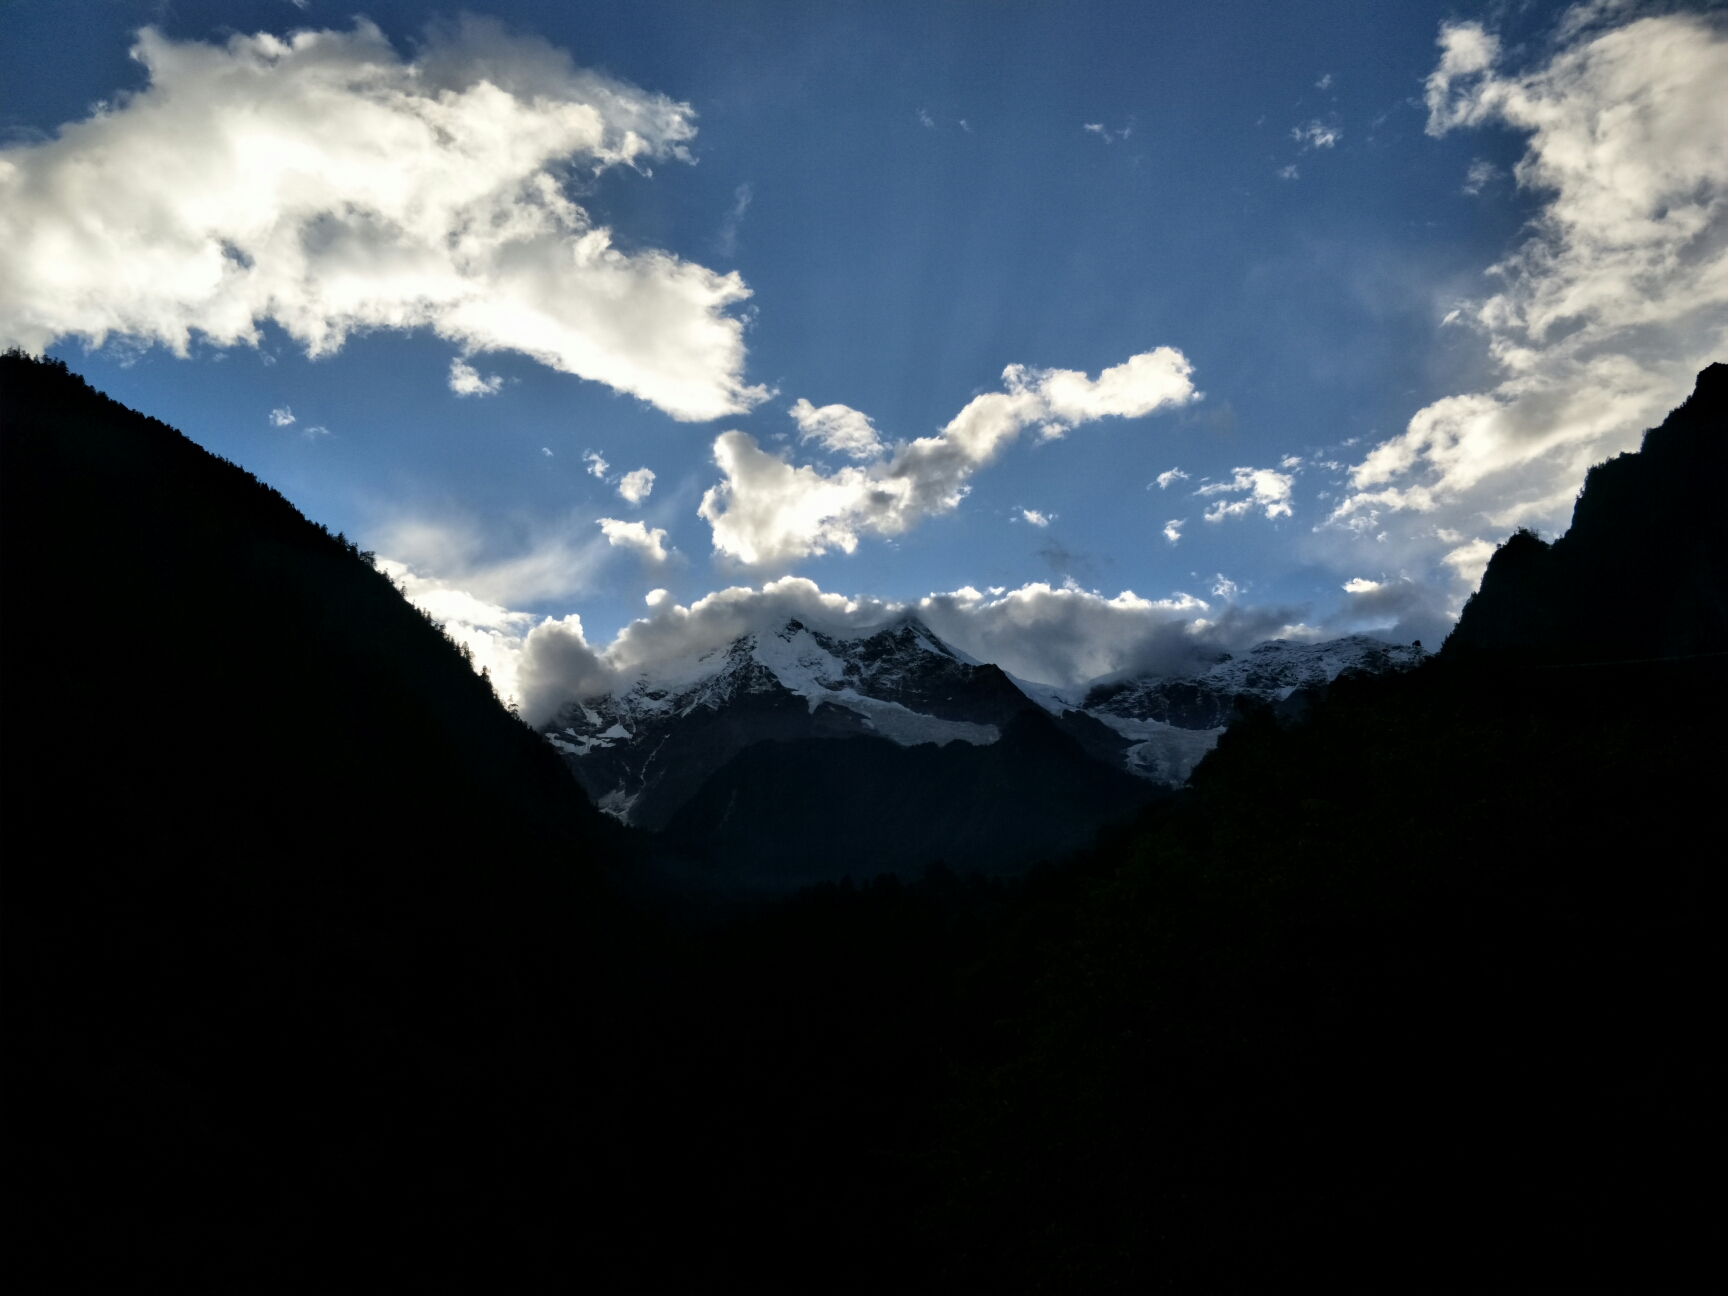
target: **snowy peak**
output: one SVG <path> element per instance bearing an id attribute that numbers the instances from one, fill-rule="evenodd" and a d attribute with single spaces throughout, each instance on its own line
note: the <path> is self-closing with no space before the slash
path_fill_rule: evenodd
<path id="1" fill-rule="evenodd" d="M 961 742 L 979 747 L 995 743 L 1016 715 L 1040 707 L 1093 758 L 1156 782 L 1178 786 L 1211 747 L 1243 697 L 1278 704 L 1302 688 L 1322 687 L 1347 671 L 1382 671 L 1412 667 L 1424 657 L 1420 648 L 1388 645 L 1362 635 L 1315 645 L 1271 640 L 1236 658 L 1225 655 L 1196 675 L 1131 678 L 1068 691 L 1013 680 L 996 665 L 980 663 L 949 646 L 917 619 L 909 617 L 852 637 L 825 633 L 794 619 L 690 658 L 657 664 L 621 690 L 566 705 L 546 729 L 547 738 L 602 808 L 633 824 L 658 829 L 724 765 L 754 743 L 874 735 L 904 747 Z"/>
<path id="2" fill-rule="evenodd" d="M 1419 645 L 1392 645 L 1361 634 L 1319 643 L 1265 642 L 1238 657 L 1228 655 L 1202 672 L 1185 676 L 1151 676 L 1094 685 L 1084 696 L 1081 707 L 1103 719 L 1116 718 L 1158 722 L 1182 728 L 1199 730 L 1222 728 L 1233 713 L 1238 697 L 1273 703 L 1285 701 L 1299 689 L 1323 687 L 1347 672 L 1375 673 L 1411 669 L 1428 656 Z"/>
<path id="3" fill-rule="evenodd" d="M 904 746 L 959 741 L 981 746 L 995 742 L 1007 720 L 1030 704 L 997 667 L 978 664 L 945 644 L 922 623 L 910 618 L 852 638 L 823 634 L 794 619 L 770 631 L 746 633 L 723 648 L 646 670 L 627 688 L 567 705 L 546 729 L 547 736 L 601 807 L 632 823 L 656 827 L 721 764 L 755 741 L 873 734 Z"/>

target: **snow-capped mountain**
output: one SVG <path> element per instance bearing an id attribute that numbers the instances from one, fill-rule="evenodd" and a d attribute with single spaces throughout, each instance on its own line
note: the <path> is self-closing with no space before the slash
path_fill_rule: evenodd
<path id="1" fill-rule="evenodd" d="M 1413 668 L 1427 656 L 1419 644 L 1395 645 L 1360 635 L 1322 642 L 1266 641 L 1240 656 L 1225 655 L 1201 673 L 1182 676 L 1149 676 L 1097 682 L 1073 695 L 1033 686 L 1027 690 L 1048 708 L 1074 706 L 1103 723 L 1129 743 L 1123 756 L 1126 769 L 1161 782 L 1180 784 L 1221 735 L 1242 698 L 1274 705 L 1286 702 L 1300 691 L 1322 688 L 1347 671 L 1374 674 Z"/>
<path id="2" fill-rule="evenodd" d="M 981 664 L 952 648 L 915 620 L 906 620 L 853 640 L 831 637 L 793 620 L 772 633 L 748 634 L 697 659 L 643 675 L 627 688 L 566 706 L 545 729 L 550 740 L 600 807 L 635 825 L 658 829 L 713 774 L 747 746 L 765 740 L 877 736 L 904 746 L 958 741 L 978 745 L 996 742 L 1006 721 L 1029 705 L 1027 697 L 996 666 Z"/>
<path id="3" fill-rule="evenodd" d="M 949 646 L 913 617 L 851 639 L 828 635 L 792 619 L 774 632 L 746 634 L 722 649 L 644 673 L 626 688 L 565 706 L 544 731 L 600 807 L 631 824 L 658 830 L 730 761 L 757 742 L 872 736 L 906 747 L 959 742 L 978 747 L 994 744 L 1017 714 L 1040 709 L 1091 758 L 1159 784 L 1179 786 L 1212 746 L 1242 696 L 1279 704 L 1300 689 L 1323 686 L 1348 669 L 1374 672 L 1411 667 L 1424 656 L 1420 647 L 1393 646 L 1361 636 L 1314 644 L 1268 642 L 1239 657 L 1225 656 L 1197 675 L 1119 679 L 1071 691 L 1021 680 Z"/>

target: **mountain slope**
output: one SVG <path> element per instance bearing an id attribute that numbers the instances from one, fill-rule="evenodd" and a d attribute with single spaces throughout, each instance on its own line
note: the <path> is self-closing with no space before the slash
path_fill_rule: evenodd
<path id="1" fill-rule="evenodd" d="M 976 663 L 948 646 L 916 620 L 907 619 L 867 635 L 842 640 L 792 620 L 772 633 L 744 635 L 725 648 L 645 674 L 625 690 L 568 704 L 545 728 L 550 743 L 563 754 L 574 775 L 604 809 L 635 825 L 657 830 L 730 760 L 757 742 L 876 735 L 906 747 L 928 742 L 982 745 L 996 741 L 1003 725 L 1032 704 L 998 667 Z"/>
<path id="2" fill-rule="evenodd" d="M 1194 676 L 1122 678 L 1077 691 L 1015 680 L 995 665 L 976 662 L 943 642 L 913 616 L 877 631 L 848 638 L 821 633 L 793 619 L 770 633 L 748 634 L 695 660 L 660 665 L 620 691 L 571 702 L 543 727 L 549 741 L 600 806 L 630 824 L 660 830 L 730 762 L 757 743 L 878 736 L 906 749 L 922 744 L 989 746 L 1018 715 L 1041 710 L 1093 760 L 1171 788 L 1182 784 L 1244 700 L 1282 706 L 1299 693 L 1310 698 L 1341 674 L 1406 669 L 1423 659 L 1423 650 L 1356 636 L 1311 645 L 1272 641 L 1239 658 L 1228 655 Z"/>
<path id="3" fill-rule="evenodd" d="M 1522 529 L 1498 549 L 1445 646 L 1447 653 L 1490 651 L 1582 660 L 1683 655 L 1728 651 L 1728 539 L 1722 528 L 1721 484 L 1728 479 L 1728 365 L 1717 363 L 1701 372 L 1691 397 L 1644 437 L 1640 452 L 1624 454 L 1590 469 L 1567 532 L 1551 544 Z"/>
<path id="4" fill-rule="evenodd" d="M 1100 826 L 1155 798 L 1163 790 L 1093 759 L 1047 715 L 1028 707 L 1008 721 L 998 741 L 983 745 L 960 742 L 905 747 L 874 737 L 758 742 L 727 763 L 675 812 L 665 831 L 669 843 L 700 862 L 694 874 L 745 887 L 781 889 L 850 875 L 867 878 L 886 871 L 912 878 L 937 862 L 962 871 L 1014 872 L 1042 859 L 1055 859 L 1087 844 Z"/>
<path id="5" fill-rule="evenodd" d="M 72 1286 L 81 1269 L 177 1277 L 177 1285 L 256 1285 L 259 1257 L 315 1265 L 360 1232 L 399 1239 L 409 1268 L 451 1262 L 458 1235 L 422 1236 L 416 1213 L 490 1216 L 492 1163 L 531 1127 L 561 1038 L 547 1000 L 589 980 L 611 919 L 604 870 L 621 855 L 616 829 L 589 805 L 543 742 L 504 710 L 458 650 L 348 544 L 302 518 L 280 495 L 156 421 L 123 409 L 56 364 L 0 357 L 0 622 L 3 626 L 3 900 L 5 1119 L 9 1187 L 10 1270 L 28 1276 L 39 1260 Z"/>
<path id="6" fill-rule="evenodd" d="M 1722 367 L 1711 368 L 1693 399 L 1645 441 L 1650 463 L 1628 455 L 1592 471 L 1572 531 L 1549 547 L 1529 536 L 1505 547 L 1451 642 L 1417 670 L 1341 679 L 1300 718 L 1261 711 L 1230 727 L 1186 790 L 1083 858 L 1030 996 L 971 1075 L 942 1141 L 939 1221 L 956 1290 L 1272 1289 L 1324 1276 L 1334 1287 L 1450 1289 L 1491 1271 L 1513 1282 L 1676 1286 L 1710 1258 L 1712 1150 L 1699 1137 L 1718 1105 L 1709 1037 L 1721 976 L 1720 790 L 1728 781 L 1728 696 L 1720 686 L 1721 512 L 1708 504 L 1720 472 L 1683 487 L 1676 477 L 1720 462 Z"/>

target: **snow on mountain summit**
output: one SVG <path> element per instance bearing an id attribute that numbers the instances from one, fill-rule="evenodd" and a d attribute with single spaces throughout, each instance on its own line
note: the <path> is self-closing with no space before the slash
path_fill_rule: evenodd
<path id="1" fill-rule="evenodd" d="M 1040 708 L 1095 758 L 1158 783 L 1179 786 L 1216 741 L 1242 697 L 1278 704 L 1300 688 L 1323 686 L 1344 672 L 1406 669 L 1423 659 L 1421 648 L 1389 645 L 1360 635 L 1317 644 L 1269 641 L 1238 657 L 1226 655 L 1199 674 L 1113 680 L 1070 690 L 1019 680 L 948 645 L 914 617 L 848 637 L 828 634 L 793 619 L 772 630 L 744 634 L 726 646 L 643 670 L 629 686 L 566 704 L 544 731 L 599 806 L 631 824 L 659 828 L 719 767 L 756 742 L 874 735 L 908 748 L 926 743 L 992 745 L 1015 715 Z"/>
<path id="2" fill-rule="evenodd" d="M 567 704 L 546 728 L 548 738 L 601 807 L 632 823 L 655 827 L 720 764 L 753 742 L 811 737 L 879 736 L 904 746 L 959 741 L 983 746 L 999 739 L 1001 725 L 1027 702 L 1000 671 L 951 648 L 919 621 L 908 618 L 851 638 L 828 635 L 793 619 L 772 631 L 747 633 L 723 648 L 647 668 L 627 687 Z"/>

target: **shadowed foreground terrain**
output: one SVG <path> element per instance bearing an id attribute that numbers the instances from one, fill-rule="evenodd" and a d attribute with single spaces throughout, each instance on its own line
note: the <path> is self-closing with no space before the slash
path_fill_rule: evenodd
<path id="1" fill-rule="evenodd" d="M 1299 719 L 1242 715 L 1183 792 L 1078 854 L 1005 882 L 945 870 L 818 887 L 771 905 L 726 912 L 624 886 L 650 847 L 600 818 L 543 743 L 503 710 L 453 646 L 356 553 L 239 470 L 90 391 L 60 366 L 0 359 L 4 791 L 3 974 L 6 1268 L 20 1291 L 171 1284 L 186 1290 L 519 1286 L 641 1290 L 1190 1290 L 1305 1280 L 1379 1289 L 1606 1274 L 1659 1282 L 1702 1257 L 1719 938 L 1725 586 L 1720 516 L 1681 493 L 1725 476 L 1728 369 L 1717 365 L 1644 449 L 1591 474 L 1572 537 L 1505 546 L 1442 655 L 1408 674 L 1339 681 Z M 889 842 L 859 878 L 900 868 Z"/>

